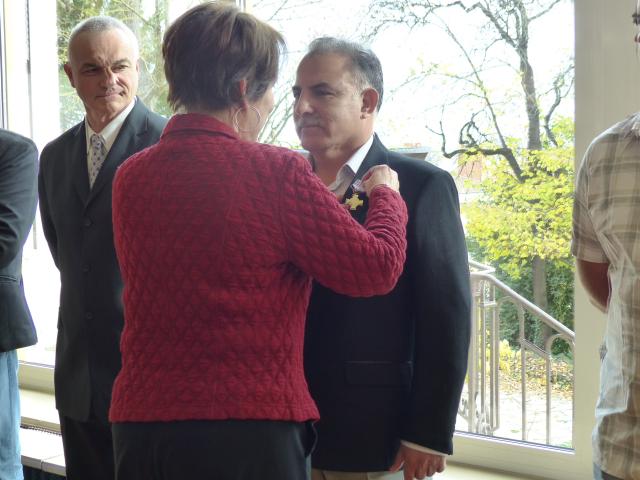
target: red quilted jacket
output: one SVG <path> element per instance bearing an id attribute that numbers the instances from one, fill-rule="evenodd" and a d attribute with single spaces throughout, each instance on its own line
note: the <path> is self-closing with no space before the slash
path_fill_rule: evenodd
<path id="1" fill-rule="evenodd" d="M 394 287 L 405 261 L 407 210 L 399 194 L 383 186 L 372 191 L 366 229 L 362 228 L 315 176 L 306 160 L 289 150 L 240 140 L 228 126 L 206 115 L 175 115 L 167 125 L 159 143 L 129 158 L 118 170 L 113 185 L 113 217 L 115 245 L 124 281 L 125 327 L 121 337 L 122 369 L 114 384 L 110 416 L 112 422 L 199 419 L 264 419 L 301 421 L 318 418 L 318 411 L 308 392 L 302 361 L 304 324 L 312 277 L 335 291 L 354 296 L 382 295 Z"/>

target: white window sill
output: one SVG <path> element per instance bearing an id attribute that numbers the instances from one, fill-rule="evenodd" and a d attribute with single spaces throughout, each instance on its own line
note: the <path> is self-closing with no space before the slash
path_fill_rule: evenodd
<path id="1" fill-rule="evenodd" d="M 57 475 L 61 476 L 65 476 L 65 462 L 61 437 L 57 434 L 36 430 L 21 428 L 20 433 L 22 460 L 23 465 Z"/>
<path id="2" fill-rule="evenodd" d="M 53 394 L 32 390 L 20 389 L 22 422 L 23 427 L 20 431 L 21 452 L 23 465 L 57 475 L 65 476 L 65 463 L 62 442 L 59 432 L 60 431 L 58 414 L 56 409 Z"/>
<path id="3" fill-rule="evenodd" d="M 440 480 L 523 480 L 539 480 L 534 477 L 522 476 L 517 474 L 484 469 L 477 467 L 466 465 L 452 463 L 448 462 L 446 469 L 442 474 L 436 474 L 433 479 Z"/>
<path id="4" fill-rule="evenodd" d="M 20 394 L 22 425 L 59 433 L 60 432 L 58 412 L 55 407 L 55 402 L 53 394 L 33 390 L 21 389 Z"/>

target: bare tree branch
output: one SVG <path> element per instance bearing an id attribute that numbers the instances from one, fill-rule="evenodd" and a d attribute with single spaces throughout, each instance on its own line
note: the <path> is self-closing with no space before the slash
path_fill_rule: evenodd
<path id="1" fill-rule="evenodd" d="M 132 6 L 127 2 L 122 0 L 114 0 L 114 4 L 122 6 L 126 10 L 132 15 L 136 17 L 143 23 L 148 24 L 149 20 L 144 17 L 140 12 L 140 9 L 136 8 Z"/>
<path id="2" fill-rule="evenodd" d="M 307 8 L 320 4 L 322 0 L 279 0 L 267 1 L 263 0 L 254 2 L 254 7 L 259 8 L 263 11 L 270 11 L 269 17 L 265 19 L 268 22 L 291 20 L 297 19 L 296 10 L 302 7 Z M 282 13 L 287 12 L 286 16 Z"/>
<path id="3" fill-rule="evenodd" d="M 521 181 L 522 171 L 513 153 L 507 144 L 498 121 L 498 117 L 495 111 L 494 106 L 489 97 L 488 91 L 473 60 L 469 55 L 467 50 L 449 26 L 445 22 L 444 26 L 445 30 L 451 39 L 458 47 L 465 58 L 471 70 L 471 74 L 475 79 L 475 85 L 479 89 L 481 97 L 487 109 L 500 144 L 500 148 L 496 149 L 490 149 L 491 153 L 486 153 L 493 155 L 503 155 L 513 170 L 516 177 Z M 480 134 L 480 131 L 475 122 L 475 113 L 470 120 L 460 129 L 460 143 L 464 145 L 469 145 L 471 150 L 481 150 L 483 149 L 479 146 L 487 140 L 486 135 L 482 134 L 483 141 L 481 142 L 474 138 L 472 131 L 473 130 Z"/>
<path id="4" fill-rule="evenodd" d="M 530 16 L 530 21 L 533 21 L 545 15 L 550 11 L 558 4 L 564 0 L 554 0 L 545 8 L 544 8 L 539 12 Z"/>
<path id="5" fill-rule="evenodd" d="M 280 134 L 286 126 L 293 113 L 293 103 L 288 86 L 282 86 L 275 94 L 276 98 L 274 105 L 273 113 L 269 117 L 259 136 L 259 141 L 265 143 L 276 143 Z"/>
<path id="6" fill-rule="evenodd" d="M 391 2 L 387 0 L 377 0 L 376 4 L 383 10 L 394 9 L 403 15 L 390 17 L 392 22 L 406 21 L 408 16 L 410 23 L 433 23 L 433 19 L 437 18 L 451 32 L 450 26 L 438 16 L 438 10 L 457 8 L 467 13 L 478 11 L 489 21 L 501 42 L 512 48 L 517 55 L 519 60 L 518 71 L 520 75 L 528 122 L 528 148 L 535 149 L 541 149 L 540 130 L 540 112 L 538 104 L 533 70 L 528 58 L 529 26 L 530 21 L 524 0 L 499 1 L 495 2 L 488 0 L 482 2 L 478 1 L 468 4 L 461 0 L 442 2 L 427 0 L 422 2 L 409 0 Z M 561 0 L 550 0 L 552 4 L 547 6 L 547 10 Z M 470 57 L 468 50 L 464 49 L 464 54 L 467 61 Z M 459 40 L 457 46 L 462 49 Z M 492 43 L 498 42 L 496 38 Z M 500 138 L 500 132 L 496 132 Z"/>
<path id="7" fill-rule="evenodd" d="M 570 92 L 573 86 L 574 79 L 573 75 L 570 75 L 574 68 L 573 64 L 570 64 L 561 72 L 555 77 L 552 89 L 555 95 L 553 102 L 544 118 L 544 128 L 550 142 L 557 147 L 558 143 L 551 128 L 551 119 L 553 114 L 562 101 Z M 569 85 L 566 85 L 567 76 L 569 76 Z M 566 87 L 565 91 L 562 90 L 563 87 Z"/>
<path id="8" fill-rule="evenodd" d="M 443 156 L 450 159 L 460 155 L 471 156 L 481 155 L 486 156 L 503 156 L 511 164 L 517 162 L 511 149 L 507 148 L 493 148 L 485 147 L 477 143 L 473 139 L 473 146 L 469 147 L 461 148 L 450 151 L 446 151 L 446 137 L 443 130 L 442 122 L 440 122 L 440 130 L 437 131 L 427 127 L 430 131 L 441 138 L 441 151 Z M 460 134 L 462 139 L 461 144 L 469 144 L 470 142 L 464 140 L 464 137 L 469 135 L 470 130 L 474 129 L 472 121 L 468 121 L 463 128 L 466 132 L 461 130 Z"/>

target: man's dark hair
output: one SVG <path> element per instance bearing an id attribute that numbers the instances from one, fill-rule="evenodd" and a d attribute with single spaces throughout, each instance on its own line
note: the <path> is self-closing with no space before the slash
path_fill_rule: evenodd
<path id="1" fill-rule="evenodd" d="M 232 4 L 224 2 L 207 2 L 191 9 L 181 16 L 169 27 L 164 36 L 162 50 L 165 74 L 169 87 L 168 100 L 174 110 L 182 108 L 190 109 L 219 110 L 238 103 L 241 99 L 239 82 L 244 79 L 247 83 L 246 97 L 253 101 L 258 100 L 277 79 L 280 59 L 286 45 L 281 34 L 269 25 L 240 10 Z"/>
<path id="2" fill-rule="evenodd" d="M 360 89 L 371 88 L 375 89 L 379 95 L 377 110 L 379 111 L 382 103 L 384 86 L 382 69 L 380 61 L 373 51 L 355 42 L 333 37 L 321 37 L 312 41 L 309 47 L 308 51 L 303 60 L 316 55 L 329 54 L 336 54 L 341 55 L 350 60 L 351 66 L 351 72 L 358 85 Z"/>

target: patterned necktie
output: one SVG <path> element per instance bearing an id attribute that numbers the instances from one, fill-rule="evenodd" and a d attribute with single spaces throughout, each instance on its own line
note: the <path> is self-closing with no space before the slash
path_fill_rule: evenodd
<path id="1" fill-rule="evenodd" d="M 104 142 L 101 136 L 97 134 L 92 134 L 90 141 L 90 150 L 89 179 L 90 187 L 92 187 L 106 156 L 106 150 Z"/>

